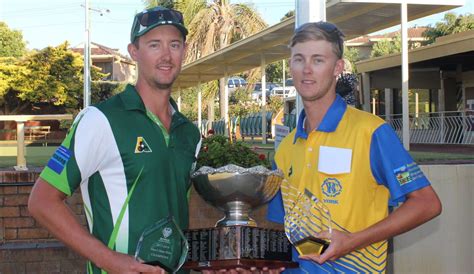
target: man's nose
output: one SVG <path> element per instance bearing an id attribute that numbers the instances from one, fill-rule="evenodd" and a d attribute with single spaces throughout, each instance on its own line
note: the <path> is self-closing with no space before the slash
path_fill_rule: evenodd
<path id="1" fill-rule="evenodd" d="M 307 74 L 311 74 L 313 71 L 311 64 L 311 62 L 305 62 L 304 65 L 303 69 L 303 73 Z"/>
<path id="2" fill-rule="evenodd" d="M 171 60 L 171 52 L 170 47 L 163 47 L 163 49 L 161 59 L 167 61 Z"/>

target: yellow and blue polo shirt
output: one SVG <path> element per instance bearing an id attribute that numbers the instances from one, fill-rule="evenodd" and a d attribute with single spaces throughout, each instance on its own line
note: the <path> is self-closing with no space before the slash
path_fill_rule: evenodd
<path id="1" fill-rule="evenodd" d="M 332 228 L 351 233 L 363 230 L 387 217 L 389 205 L 394 205 L 405 200 L 408 193 L 431 185 L 418 166 L 403 147 L 393 129 L 379 117 L 346 105 L 341 97 L 337 96 L 317 129 L 307 134 L 304 128 L 305 112 L 301 112 L 296 128 L 280 144 L 274 158 L 276 167 L 282 170 L 285 176 L 280 190 L 270 203 L 268 209 L 268 220 L 284 224 L 286 214 L 292 214 L 291 210 L 297 201 L 300 193 L 311 193 L 315 199 L 323 202 L 330 212 L 332 221 Z M 382 241 L 353 252 L 335 261 L 331 261 L 321 265 L 309 260 L 299 260 L 297 252 L 293 247 L 293 259 L 300 264 L 300 269 L 289 269 L 284 273 L 365 273 L 384 272 L 386 267 L 387 249 L 387 241 Z M 327 227 L 316 227 L 314 231 L 321 230 L 327 230 Z"/>

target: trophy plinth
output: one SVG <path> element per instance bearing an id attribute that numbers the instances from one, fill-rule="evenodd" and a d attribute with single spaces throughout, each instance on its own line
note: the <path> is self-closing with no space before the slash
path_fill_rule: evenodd
<path id="1" fill-rule="evenodd" d="M 279 189 L 283 176 L 280 171 L 272 171 L 260 166 L 247 169 L 232 165 L 228 165 L 217 169 L 204 166 L 191 176 L 195 189 L 205 201 L 224 212 L 225 216 L 216 223 L 216 227 L 201 229 L 191 229 L 184 232 L 188 241 L 189 249 L 187 261 L 183 268 L 196 270 L 211 269 L 265 267 L 281 267 L 292 268 L 299 265 L 291 261 L 291 245 L 285 235 L 284 231 L 256 227 L 257 223 L 248 216 L 252 210 L 270 201 Z"/>

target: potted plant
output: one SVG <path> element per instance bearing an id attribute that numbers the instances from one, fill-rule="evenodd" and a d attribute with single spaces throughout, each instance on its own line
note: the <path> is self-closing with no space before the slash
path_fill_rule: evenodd
<path id="1" fill-rule="evenodd" d="M 216 226 L 224 226 L 241 225 L 256 226 L 256 222 L 249 216 L 250 211 L 268 202 L 277 192 L 284 175 L 278 170 L 270 170 L 270 162 L 264 154 L 259 154 L 243 142 L 231 142 L 227 137 L 219 135 L 213 135 L 204 139 L 200 151 L 197 162 L 197 166 L 198 170 L 191 175 L 192 180 L 196 190 L 205 201 L 221 210 L 225 212 L 225 217 L 217 222 Z"/>
<path id="2" fill-rule="evenodd" d="M 197 168 L 205 166 L 216 168 L 231 164 L 244 168 L 248 168 L 256 166 L 263 166 L 269 169 L 271 166 L 269 161 L 265 155 L 258 153 L 243 142 L 231 142 L 227 137 L 220 135 L 211 135 L 211 136 L 203 139 L 197 162 Z"/>

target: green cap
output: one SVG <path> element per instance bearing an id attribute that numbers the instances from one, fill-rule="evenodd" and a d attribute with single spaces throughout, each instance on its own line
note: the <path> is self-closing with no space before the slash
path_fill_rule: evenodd
<path id="1" fill-rule="evenodd" d="M 165 25 L 172 25 L 176 27 L 182 34 L 185 41 L 187 33 L 188 35 L 188 30 L 184 27 L 183 16 L 181 12 L 171 9 L 160 7 L 155 7 L 143 11 L 135 15 L 135 16 L 131 31 L 131 41 L 132 43 L 139 37 L 143 35 L 154 28 L 158 26 Z"/>

